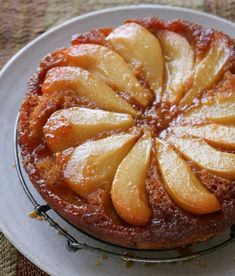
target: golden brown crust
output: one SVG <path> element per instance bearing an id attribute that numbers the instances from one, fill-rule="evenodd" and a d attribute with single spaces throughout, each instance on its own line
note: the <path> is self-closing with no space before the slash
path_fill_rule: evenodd
<path id="1" fill-rule="evenodd" d="M 79 105 L 94 108 L 90 103 L 77 98 L 72 91 L 49 95 L 42 95 L 41 87 L 48 70 L 53 67 L 64 66 L 68 64 L 64 49 L 60 49 L 42 59 L 37 73 L 30 80 L 26 96 L 21 106 L 18 130 L 18 141 L 21 147 L 24 166 L 33 184 L 50 206 L 66 219 L 80 229 L 100 239 L 122 246 L 134 248 L 171 248 L 204 240 L 224 232 L 226 228 L 235 223 L 235 182 L 214 175 L 205 170 L 200 169 L 192 163 L 188 162 L 196 176 L 209 190 L 215 194 L 221 204 L 221 211 L 209 215 L 197 216 L 187 213 L 175 205 L 164 189 L 160 175 L 156 166 L 155 154 L 153 154 L 146 182 L 146 188 L 153 215 L 149 224 L 144 227 L 132 226 L 120 219 L 114 211 L 110 200 L 102 190 L 98 190 L 95 194 L 84 200 L 68 188 L 62 174 L 63 162 L 71 152 L 67 152 L 61 159 L 61 153 L 52 154 L 47 147 L 42 134 L 44 125 L 51 114 L 59 109 Z M 233 52 L 225 69 L 226 75 L 221 78 L 220 82 L 215 84 L 215 88 L 204 91 L 203 97 L 212 97 L 216 89 L 224 93 L 228 93 L 229 89 L 233 89 L 235 77 L 235 44 L 233 40 L 224 35 L 213 30 L 206 30 L 197 25 L 179 20 L 168 22 L 164 22 L 156 18 L 149 18 L 145 19 L 131 19 L 126 22 L 136 22 L 142 25 L 154 34 L 159 30 L 164 29 L 170 30 L 181 34 L 187 38 L 196 52 L 196 59 L 200 60 L 206 54 L 213 37 L 220 35 L 225 36 Z M 181 112 L 177 106 L 164 103 L 161 106 L 153 106 L 146 111 L 145 116 L 137 119 L 136 124 L 146 124 L 151 126 L 153 133 L 157 135 L 167 128 L 171 121 Z M 106 45 L 105 38 L 112 29 L 101 29 L 78 35 L 73 37 L 72 44 L 91 43 Z M 143 87 L 147 85 L 140 73 L 138 78 Z"/>

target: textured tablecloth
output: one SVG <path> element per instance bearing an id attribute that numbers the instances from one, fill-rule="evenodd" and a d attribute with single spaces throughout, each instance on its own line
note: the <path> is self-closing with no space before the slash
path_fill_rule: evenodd
<path id="1" fill-rule="evenodd" d="M 149 3 L 165 4 L 178 6 L 200 10 L 223 17 L 235 22 L 235 0 L 154 0 L 150 1 L 130 0 L 116 0 L 112 1 L 104 0 L 82 0 L 78 1 L 72 0 L 68 1 L 60 0 L 0 0 L 0 68 L 6 63 L 9 58 L 13 56 L 16 52 L 30 41 L 48 29 L 72 17 L 95 10 L 104 8 L 130 4 Z M 25 276 L 36 276 L 47 275 L 30 262 L 13 247 L 0 232 L 0 276 L 10 275 Z"/>

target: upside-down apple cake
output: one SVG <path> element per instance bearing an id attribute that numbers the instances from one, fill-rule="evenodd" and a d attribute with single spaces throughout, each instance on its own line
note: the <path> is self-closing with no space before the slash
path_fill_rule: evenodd
<path id="1" fill-rule="evenodd" d="M 73 36 L 71 46 L 54 51 L 43 58 L 37 71 L 30 81 L 26 95 L 21 107 L 18 128 L 18 140 L 21 150 L 24 166 L 34 186 L 50 206 L 66 219 L 78 228 L 100 239 L 114 244 L 132 248 L 156 249 L 173 248 L 205 240 L 222 233 L 235 222 L 235 41 L 221 32 L 205 29 L 198 25 L 180 20 L 165 22 L 157 18 L 129 19 L 119 27 L 94 30 Z"/>

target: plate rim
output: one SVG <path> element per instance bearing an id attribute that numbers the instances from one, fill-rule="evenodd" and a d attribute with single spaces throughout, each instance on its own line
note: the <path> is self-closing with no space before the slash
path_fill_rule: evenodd
<path id="1" fill-rule="evenodd" d="M 55 26 L 51 28 L 42 34 L 38 36 L 31 41 L 14 54 L 3 67 L 0 72 L 0 84 L 2 78 L 5 73 L 17 60 L 20 56 L 34 45 L 44 38 L 60 29 L 77 21 L 82 20 L 86 18 L 93 17 L 102 14 L 112 12 L 116 12 L 124 10 L 128 10 L 145 8 L 145 9 L 149 8 L 160 9 L 175 11 L 182 11 L 191 14 L 203 16 L 204 18 L 208 18 L 222 22 L 222 23 L 230 26 L 235 29 L 235 23 L 232 22 L 224 18 L 204 12 L 192 9 L 169 5 L 153 4 L 137 4 L 133 5 L 123 5 L 116 7 L 112 7 L 93 11 L 79 15 L 67 20 L 66 21 Z M 55 272 L 51 269 L 53 268 L 48 267 L 42 263 L 37 259 L 33 259 L 30 253 L 27 252 L 27 248 L 24 248 L 24 244 L 15 238 L 10 229 L 5 226 L 4 225 L 2 220 L 0 216 L 0 230 L 12 245 L 28 259 L 37 266 L 44 271 L 53 276 Z"/>
<path id="2" fill-rule="evenodd" d="M 20 55 L 34 44 L 50 34 L 65 26 L 75 22 L 78 20 L 82 20 L 83 18 L 87 18 L 95 16 L 104 13 L 115 11 L 126 10 L 130 10 L 134 8 L 158 8 L 165 9 L 165 10 L 169 9 L 177 11 L 184 11 L 188 13 L 198 14 L 199 15 L 221 21 L 226 24 L 228 24 L 232 27 L 235 28 L 235 23 L 226 19 L 213 14 L 211 14 L 204 12 L 192 9 L 181 7 L 171 5 L 149 4 L 137 4 L 135 5 L 123 5 L 116 7 L 107 8 L 93 11 L 77 16 L 74 17 L 63 22 L 62 23 L 51 28 L 42 34 L 38 36 L 24 46 L 15 53 L 3 67 L 0 72 L 0 82 L 2 76 L 6 70 Z"/>

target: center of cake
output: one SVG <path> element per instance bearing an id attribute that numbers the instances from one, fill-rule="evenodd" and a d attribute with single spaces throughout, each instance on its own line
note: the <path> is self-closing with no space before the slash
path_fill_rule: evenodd
<path id="1" fill-rule="evenodd" d="M 169 127 L 172 122 L 177 119 L 178 115 L 180 114 L 178 106 L 175 104 L 166 103 L 162 103 L 156 104 L 155 103 L 148 109 L 147 109 L 136 118 L 136 125 L 140 127 L 146 127 L 148 126 L 154 136 L 157 137 L 165 130 Z"/>

